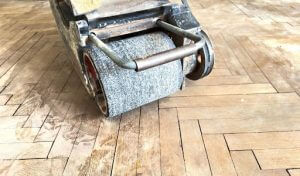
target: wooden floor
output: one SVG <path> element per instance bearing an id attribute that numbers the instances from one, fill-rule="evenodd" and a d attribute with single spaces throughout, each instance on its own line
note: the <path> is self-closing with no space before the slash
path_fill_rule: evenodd
<path id="1" fill-rule="evenodd" d="M 65 48 L 58 34 L 47 2 L 24 2 L 0 1 L 0 167 L 0 175 L 146 175 L 249 176 L 300 176 L 300 5 L 299 0 L 190 0 L 195 15 L 211 36 L 215 46 L 216 58 L 215 68 L 209 77 L 195 82 L 188 82 L 186 90 L 177 94 L 125 114 L 121 117 L 113 119 L 104 119 L 98 111 L 93 101 L 89 99 L 67 58 Z"/>

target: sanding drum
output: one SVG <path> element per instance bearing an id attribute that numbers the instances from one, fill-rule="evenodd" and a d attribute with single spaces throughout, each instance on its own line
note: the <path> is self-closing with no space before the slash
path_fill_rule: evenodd
<path id="1" fill-rule="evenodd" d="M 91 87 L 95 93 L 97 91 L 96 100 L 103 113 L 110 117 L 115 116 L 156 100 L 167 96 L 181 89 L 184 78 L 181 61 L 177 60 L 166 64 L 161 65 L 139 72 L 132 70 L 122 68 L 117 65 L 104 53 L 92 43 L 88 47 L 84 49 L 84 57 L 85 65 L 91 66 L 93 68 L 87 68 Z M 175 45 L 168 35 L 162 32 L 151 33 L 129 38 L 113 41 L 107 44 L 120 58 L 124 59 L 124 62 L 131 59 L 144 58 L 151 55 L 175 48 Z M 93 75 L 95 70 L 98 74 Z"/>

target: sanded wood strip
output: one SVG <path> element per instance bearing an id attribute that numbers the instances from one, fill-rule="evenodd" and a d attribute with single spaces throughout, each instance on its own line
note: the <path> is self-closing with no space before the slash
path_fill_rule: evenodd
<path id="1" fill-rule="evenodd" d="M 183 149 L 186 169 L 187 175 L 193 176 L 192 175 L 210 176 L 211 174 L 210 168 L 207 157 L 205 148 L 200 130 L 199 125 L 197 120 L 192 120 L 194 121 L 181 121 L 180 123 L 181 133 L 183 145 Z"/>
<path id="2" fill-rule="evenodd" d="M 254 133 L 232 134 L 226 134 L 225 137 L 228 144 L 229 149 L 232 150 L 240 150 L 261 149 L 273 149 L 294 148 L 300 148 L 300 132 L 298 131 L 293 131 L 291 132 L 278 132 L 258 133 Z"/>
<path id="3" fill-rule="evenodd" d="M 294 149 L 274 149 L 258 150 L 254 150 L 255 155 L 262 169 L 275 169 L 294 168 L 299 168 L 300 166 L 300 149 L 298 148 Z"/>
<path id="4" fill-rule="evenodd" d="M 160 123 L 160 136 L 161 158 L 161 169 L 162 175 L 185 175 L 185 168 L 184 161 L 181 144 L 180 138 L 179 123 L 178 125 L 177 114 L 176 109 L 162 109 L 159 111 Z"/>
<path id="5" fill-rule="evenodd" d="M 257 162 L 256 161 L 255 157 L 251 151 L 232 151 L 231 154 L 237 173 L 240 176 L 288 176 L 288 173 L 283 169 L 277 169 L 261 170 Z"/>
<path id="6" fill-rule="evenodd" d="M 232 85 L 212 86 L 197 86 L 187 87 L 182 91 L 178 92 L 171 96 L 172 97 L 190 96 L 209 95 L 223 95 L 248 94 L 255 94 L 272 93 L 276 93 L 276 90 L 269 84 L 244 84 L 240 85 Z"/>
<path id="7" fill-rule="evenodd" d="M 235 171 L 234 165 L 233 165 L 229 151 L 227 149 L 226 143 L 224 138 L 223 135 L 203 135 L 204 142 L 206 147 L 208 159 L 210 163 L 212 174 L 214 176 L 235 176 L 237 175 Z"/>

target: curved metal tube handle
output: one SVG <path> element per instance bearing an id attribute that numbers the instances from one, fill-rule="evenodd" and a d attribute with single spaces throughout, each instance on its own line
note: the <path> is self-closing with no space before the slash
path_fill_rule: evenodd
<path id="1" fill-rule="evenodd" d="M 122 68 L 129 69 L 134 69 L 134 71 L 137 67 L 136 64 L 133 60 L 129 60 L 126 62 L 122 61 L 116 53 L 106 44 L 95 35 L 97 34 L 92 33 L 89 35 L 89 39 L 99 48 L 116 64 Z"/>
<path id="2" fill-rule="evenodd" d="M 180 36 L 188 38 L 194 41 L 194 43 L 166 51 L 149 56 L 145 58 L 141 58 L 134 60 L 129 60 L 125 62 L 106 44 L 102 41 L 93 33 L 90 34 L 88 38 L 99 48 L 116 64 L 121 67 L 127 69 L 132 69 L 137 71 L 141 71 L 147 69 L 167 63 L 192 55 L 196 53 L 203 48 L 206 42 L 205 38 L 192 33 L 167 23 L 160 20 L 157 20 L 156 24 L 161 27 Z"/>

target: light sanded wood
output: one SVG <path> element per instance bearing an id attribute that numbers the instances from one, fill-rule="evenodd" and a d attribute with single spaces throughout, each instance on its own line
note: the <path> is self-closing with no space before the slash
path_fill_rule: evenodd
<path id="1" fill-rule="evenodd" d="M 300 176 L 300 169 L 292 169 L 288 170 L 289 174 L 292 176 Z"/>
<path id="2" fill-rule="evenodd" d="M 0 79 L 0 85 L 4 85 L 5 86 L 10 85 L 9 83 L 20 73 L 26 64 L 27 63 L 31 60 L 36 53 L 37 52 L 44 46 L 46 42 L 43 37 L 42 37 L 33 47 L 29 49 L 29 51 L 25 53 L 19 61 L 4 74 Z M 19 92 L 15 92 L 16 94 Z M 8 88 L 7 90 L 9 90 Z"/>
<path id="3" fill-rule="evenodd" d="M 211 175 L 210 168 L 206 154 L 206 150 L 203 141 L 198 122 L 197 120 L 192 120 L 194 121 L 184 121 L 180 122 L 180 126 L 182 139 L 184 156 L 187 175 L 191 176 L 194 175 L 209 176 Z"/>
<path id="4" fill-rule="evenodd" d="M 138 108 L 128 113 L 124 113 L 121 120 L 119 133 L 118 137 L 113 166 L 112 175 L 134 175 L 136 174 L 138 161 L 137 160 L 137 155 L 138 141 L 139 131 L 140 109 Z"/>
<path id="5" fill-rule="evenodd" d="M 160 160 L 160 142 L 159 125 L 158 106 L 158 102 L 156 102 L 146 105 L 141 108 L 140 127 L 138 151 L 137 166 L 137 174 L 153 175 L 153 176 L 157 175 L 161 175 Z M 150 160 L 148 159 L 151 158 Z"/>
<path id="6" fill-rule="evenodd" d="M 235 75 L 233 76 L 229 76 L 211 77 L 213 76 L 206 77 L 200 80 L 195 81 L 187 80 L 186 81 L 186 85 L 187 87 L 191 86 L 204 85 L 202 86 L 220 85 L 226 85 L 243 84 L 248 84 L 252 83 L 252 82 L 249 77 L 250 76 L 244 75 Z"/>
<path id="7" fill-rule="evenodd" d="M 250 105 L 241 105 L 227 106 L 217 107 L 213 106 L 207 107 L 183 108 L 177 108 L 178 112 L 179 119 L 183 120 L 190 119 L 232 119 L 239 118 L 237 119 L 256 118 L 261 118 L 259 117 L 267 118 L 280 117 L 284 116 L 288 117 L 291 116 L 300 115 L 300 108 L 299 104 L 266 104 L 268 105 L 260 104 L 259 106 L 256 104 L 252 104 Z M 280 111 L 277 110 L 280 109 Z"/>
<path id="8" fill-rule="evenodd" d="M 277 71 L 278 71 L 277 65 L 275 64 L 273 64 L 273 62 L 271 58 L 268 58 L 268 56 L 257 48 L 257 45 L 255 45 L 247 38 L 241 38 L 240 41 L 244 47 L 249 48 L 247 51 L 249 54 L 253 59 L 253 61 L 257 63 L 261 68 L 261 69 L 265 74 L 270 81 L 275 87 L 279 92 L 290 92 L 294 90 L 291 87 Z"/>
<path id="9" fill-rule="evenodd" d="M 67 159 L 65 158 L 60 158 L 56 159 L 42 159 L 22 160 L 4 160 L 0 161 L 0 174 L 3 175 L 14 175 L 18 176 L 25 175 L 35 176 L 46 175 L 61 175 L 63 172 Z"/>
<path id="10" fill-rule="evenodd" d="M 241 85 L 232 85 L 212 86 L 200 86 L 186 87 L 184 90 L 174 94 L 172 97 L 189 96 L 209 95 L 222 95 L 247 94 L 251 94 L 270 93 L 276 93 L 276 90 L 269 84 L 243 84 Z"/>
<path id="11" fill-rule="evenodd" d="M 0 144 L 0 159 L 21 159 L 40 158 L 46 158 L 50 149 L 52 145 L 52 143 L 50 142 L 40 142 L 38 143 L 12 143 Z"/>
<path id="12" fill-rule="evenodd" d="M 219 55 L 216 55 L 216 58 L 223 58 L 228 68 L 232 74 L 233 75 L 245 75 L 247 74 L 245 70 L 230 48 L 227 47 L 226 43 L 223 38 L 223 36 L 219 34 L 215 34 L 217 35 L 212 35 L 212 40 L 213 40 L 215 44 L 215 49 L 214 47 L 216 54 L 219 53 L 220 53 L 220 57 L 217 56 Z"/>
<path id="13" fill-rule="evenodd" d="M 70 93 L 61 93 L 58 98 L 59 99 L 55 99 L 52 105 L 52 108 L 47 117 L 40 130 L 38 135 L 35 140 L 36 141 L 54 141 L 56 136 L 59 131 L 60 127 L 61 126 L 66 115 L 75 97 Z"/>
<path id="14" fill-rule="evenodd" d="M 6 117 L 1 117 L 0 120 L 0 129 L 10 129 L 19 128 L 23 127 L 23 126 L 27 120 L 28 118 L 28 116 L 8 116 Z"/>
<path id="15" fill-rule="evenodd" d="M 300 148 L 300 132 L 298 131 L 294 131 L 292 132 L 279 132 L 257 133 L 253 133 L 231 134 L 226 134 L 225 137 L 228 144 L 229 149 L 232 150 L 240 150 L 261 149 L 269 149 L 296 148 Z"/>
<path id="16" fill-rule="evenodd" d="M 14 129 L 13 128 L 9 129 L 0 129 L 0 143 L 10 143 L 27 142 L 33 142 L 39 130 L 39 128 L 18 128 Z"/>
<path id="17" fill-rule="evenodd" d="M 257 66 L 243 49 L 244 48 L 239 47 L 240 44 L 232 37 L 227 36 L 229 35 L 224 36 L 224 37 L 228 45 L 232 48 L 234 48 L 233 51 L 236 56 L 239 60 L 243 67 L 247 72 L 252 81 L 256 83 L 264 83 L 269 81 L 266 78 Z"/>
<path id="18" fill-rule="evenodd" d="M 120 117 L 116 117 L 115 119 L 102 119 L 100 125 L 96 141 L 94 145 L 94 147 L 90 157 L 89 170 L 88 169 L 87 175 L 110 175 L 112 169 L 115 151 L 119 131 L 120 121 Z"/>
<path id="19" fill-rule="evenodd" d="M 287 116 L 283 121 L 281 116 L 273 117 L 272 119 L 264 117 L 255 118 L 243 119 L 224 119 L 204 120 L 200 120 L 201 126 L 204 134 L 205 133 L 230 133 L 253 132 L 264 132 L 281 131 L 300 130 L 300 122 L 299 115 L 294 115 L 290 116 Z"/>
<path id="20" fill-rule="evenodd" d="M 18 107 L 18 105 L 7 105 L 1 106 L 0 104 L 0 117 L 3 116 L 12 116 L 17 109 Z"/>
<path id="21" fill-rule="evenodd" d="M 231 75 L 230 71 L 226 68 L 225 69 L 223 68 L 215 68 L 215 70 L 214 68 L 210 74 L 211 77 L 222 76 L 230 76 Z"/>
<path id="22" fill-rule="evenodd" d="M 49 154 L 49 158 L 60 157 L 69 157 L 71 152 L 74 145 L 74 143 L 78 135 L 79 129 L 81 124 L 81 120 L 85 112 L 87 103 L 87 97 L 85 97 L 83 93 L 78 93 L 77 97 L 74 101 L 69 110 L 66 116 L 62 121 L 62 126 L 56 138 L 52 148 Z M 63 148 L 59 147 L 61 146 L 65 146 Z"/>
<path id="23" fill-rule="evenodd" d="M 294 148 L 296 149 L 274 149 L 258 150 L 254 150 L 254 153 L 262 169 L 275 169 L 294 168 L 299 168 L 300 166 L 300 149 L 298 148 Z"/>
<path id="24" fill-rule="evenodd" d="M 160 137 L 161 159 L 161 169 L 162 175 L 185 175 L 185 169 L 181 143 L 180 138 L 179 123 L 178 125 L 177 114 L 176 109 L 160 109 L 159 113 L 160 123 Z"/>
<path id="25" fill-rule="evenodd" d="M 237 175 L 235 171 L 234 165 L 233 165 L 229 151 L 227 149 L 226 143 L 224 138 L 223 135 L 203 135 L 204 142 L 207 152 L 208 159 L 210 163 L 212 174 L 212 175 L 217 176 L 235 176 Z"/>
<path id="26" fill-rule="evenodd" d="M 90 156 L 92 152 L 96 138 L 97 137 L 100 120 L 103 116 L 98 116 L 99 112 L 96 106 L 91 102 L 90 101 L 88 111 L 90 113 L 83 117 L 83 121 L 82 122 L 75 142 L 67 164 L 65 169 L 64 170 L 64 175 L 71 175 L 69 176 L 78 175 L 86 175 L 90 166 Z"/>
<path id="27" fill-rule="evenodd" d="M 258 164 L 256 161 L 255 157 L 251 151 L 232 151 L 231 153 L 232 159 L 234 163 L 236 171 L 239 176 L 288 176 L 288 174 L 285 169 L 277 170 L 272 170 L 274 169 L 268 170 L 262 170 L 260 169 Z"/>
<path id="28" fill-rule="evenodd" d="M 2 105 L 6 104 L 9 99 L 10 99 L 11 95 L 0 95 L 0 105 Z"/>
<path id="29" fill-rule="evenodd" d="M 246 95 L 223 95 L 215 96 L 183 97 L 177 97 L 165 98 L 160 101 L 160 108 L 183 107 L 205 107 L 212 106 L 217 107 L 227 105 L 225 106 L 246 105 L 250 105 L 257 104 L 258 101 L 260 105 L 274 104 L 283 103 L 300 103 L 300 99 L 297 94 L 293 93 L 286 93 L 284 94 L 268 94 Z"/>
<path id="30" fill-rule="evenodd" d="M 3 94 L 11 94 L 13 95 L 9 100 L 7 103 L 8 104 L 14 105 L 21 104 L 26 98 L 33 88 L 34 86 L 34 84 L 9 84 L 3 92 Z"/>
<path id="31" fill-rule="evenodd" d="M 50 93 L 48 96 L 41 100 L 41 105 L 37 106 L 33 111 L 24 125 L 25 128 L 31 127 L 32 128 L 40 128 L 43 124 L 47 116 L 48 115 L 53 103 L 57 98 L 58 94 L 54 93 Z"/>

